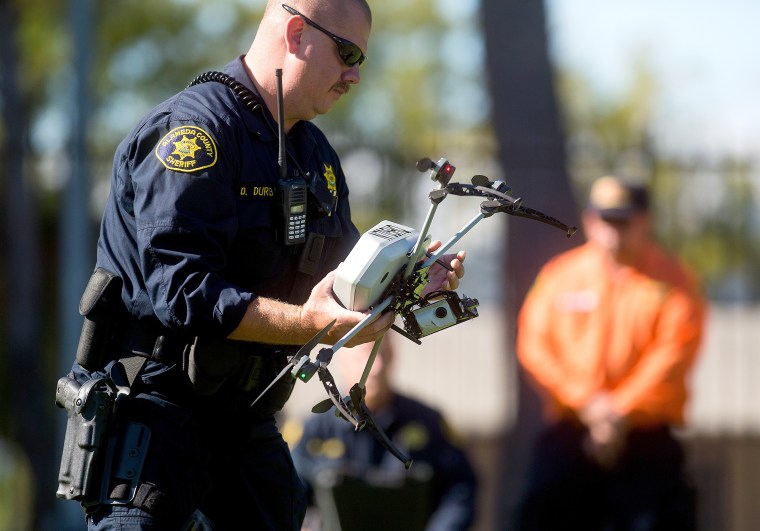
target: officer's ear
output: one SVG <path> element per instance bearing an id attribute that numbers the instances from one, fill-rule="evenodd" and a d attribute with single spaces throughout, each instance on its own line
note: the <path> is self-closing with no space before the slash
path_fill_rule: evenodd
<path id="1" fill-rule="evenodd" d="M 302 17 L 296 16 L 292 16 L 287 22 L 285 29 L 285 37 L 286 49 L 288 53 L 298 56 L 300 51 L 303 33 L 306 25 Z"/>

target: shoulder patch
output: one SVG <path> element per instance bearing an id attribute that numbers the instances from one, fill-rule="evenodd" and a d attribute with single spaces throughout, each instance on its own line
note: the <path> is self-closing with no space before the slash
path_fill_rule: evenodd
<path id="1" fill-rule="evenodd" d="M 180 126 L 169 131 L 159 142 L 155 150 L 156 156 L 167 169 L 175 171 L 189 173 L 214 166 L 217 161 L 217 148 L 211 135 L 201 128 L 196 126 Z"/>

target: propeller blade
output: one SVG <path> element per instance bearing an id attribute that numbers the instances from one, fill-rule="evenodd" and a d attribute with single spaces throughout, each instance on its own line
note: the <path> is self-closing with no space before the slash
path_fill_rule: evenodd
<path id="1" fill-rule="evenodd" d="M 328 398 L 316 404 L 311 410 L 314 413 L 319 414 L 324 413 L 328 411 L 333 408 L 333 404 L 332 399 Z"/>
<path id="2" fill-rule="evenodd" d="M 429 170 L 434 167 L 434 162 L 429 158 L 426 157 L 421 159 L 416 163 L 416 167 L 419 172 L 424 172 Z"/>
<path id="3" fill-rule="evenodd" d="M 291 370 L 294 365 L 292 362 L 286 365 L 283 369 L 265 389 L 260 393 L 256 399 L 252 402 L 250 407 L 253 407 L 267 392 L 272 387 L 286 374 Z"/>
<path id="4" fill-rule="evenodd" d="M 292 356 L 290 360 L 299 360 L 304 356 L 308 357 L 310 352 L 322 339 L 328 332 L 337 320 L 334 320 L 324 328 L 299 349 L 297 353 Z M 295 366 L 295 362 L 293 361 L 288 363 L 274 379 L 258 396 L 251 404 L 251 408 L 285 375 Z"/>
<path id="5" fill-rule="evenodd" d="M 308 355 L 314 347 L 318 345 L 334 324 L 335 324 L 336 320 L 334 320 L 309 340 L 307 343 L 303 345 L 293 357 L 298 360 L 302 355 Z"/>
<path id="6" fill-rule="evenodd" d="M 476 186 L 489 187 L 491 183 L 490 179 L 484 175 L 474 175 L 471 179 L 471 183 Z"/>
<path id="7" fill-rule="evenodd" d="M 384 431 L 377 425 L 371 412 L 363 402 L 362 405 L 360 417 L 377 441 L 393 455 L 402 462 L 407 470 L 412 466 L 413 460 L 407 456 L 392 442 Z"/>

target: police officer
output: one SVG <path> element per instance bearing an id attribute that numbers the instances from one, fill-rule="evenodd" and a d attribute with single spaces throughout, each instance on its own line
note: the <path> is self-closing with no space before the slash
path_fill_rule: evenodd
<path id="1" fill-rule="evenodd" d="M 415 462 L 407 472 L 401 462 L 385 450 L 380 442 L 366 429 L 357 433 L 351 424 L 329 413 L 309 416 L 299 432 L 298 419 L 289 420 L 285 432 L 299 435 L 292 455 L 297 469 L 307 486 L 310 501 L 315 510 L 310 510 L 306 521 L 324 529 L 333 529 L 337 519 L 341 529 L 419 529 L 456 531 L 469 529 L 474 522 L 477 490 L 477 479 L 469 458 L 440 412 L 420 401 L 397 391 L 392 384 L 393 361 L 396 354 L 391 335 L 385 335 L 366 382 L 365 404 L 374 412 L 375 420 L 397 447 Z M 338 369 L 345 388 L 361 379 L 372 344 L 367 343 L 354 348 L 351 356 L 342 361 Z"/>
<path id="2" fill-rule="evenodd" d="M 285 378 L 254 407 L 250 405 L 295 351 L 332 321 L 336 322 L 322 342 L 333 344 L 366 316 L 344 308 L 332 297 L 333 270 L 357 241 L 358 234 L 350 218 L 348 190 L 338 157 L 320 130 L 308 120 L 327 111 L 359 81 L 370 33 L 371 13 L 365 0 L 288 0 L 288 4 L 269 0 L 250 51 L 226 65 L 223 74 L 207 77 L 151 110 L 119 146 L 115 154 L 110 193 L 103 216 L 97 250 L 97 271 L 117 275 L 122 313 L 111 319 L 114 331 L 101 364 L 75 364 L 72 373 L 79 385 L 105 375 L 131 394 L 120 403 L 113 432 L 116 436 L 100 480 L 103 493 L 83 499 L 89 528 L 174 529 L 209 521 L 215 529 L 299 529 L 306 508 L 302 488 L 273 416 L 289 395 L 293 379 Z M 454 270 L 431 269 L 430 288 L 455 289 L 463 273 L 464 253 L 446 256 Z M 362 330 L 347 346 L 374 340 L 390 327 L 393 315 L 387 313 Z M 279 156 L 282 135 L 285 161 Z M 283 106 L 277 106 L 280 83 Z"/>

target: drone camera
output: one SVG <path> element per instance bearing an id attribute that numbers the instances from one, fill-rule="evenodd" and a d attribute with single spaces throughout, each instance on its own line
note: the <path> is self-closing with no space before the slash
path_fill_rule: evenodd
<path id="1" fill-rule="evenodd" d="M 417 339 L 450 327 L 478 316 L 477 309 L 478 303 L 477 299 L 461 298 L 454 292 L 445 292 L 443 297 L 429 304 L 417 308 L 402 315 L 407 332 Z"/>

